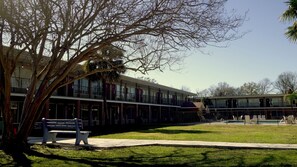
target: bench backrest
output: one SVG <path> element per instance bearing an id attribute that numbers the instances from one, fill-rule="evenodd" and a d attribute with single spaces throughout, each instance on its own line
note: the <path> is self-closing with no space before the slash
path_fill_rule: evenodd
<path id="1" fill-rule="evenodd" d="M 53 130 L 74 130 L 78 131 L 82 129 L 83 129 L 83 124 L 81 119 L 76 119 L 78 118 L 72 119 L 47 119 L 43 118 L 42 120 L 43 126 L 44 129 Z"/>

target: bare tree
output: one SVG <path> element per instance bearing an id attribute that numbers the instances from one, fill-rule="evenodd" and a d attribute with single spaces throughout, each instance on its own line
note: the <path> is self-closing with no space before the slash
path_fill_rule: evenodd
<path id="1" fill-rule="evenodd" d="M 244 83 L 239 89 L 239 95 L 258 95 L 259 93 L 259 85 L 257 83 L 253 82 L 247 82 L 249 83 Z"/>
<path id="2" fill-rule="evenodd" d="M 289 91 L 295 92 L 297 89 L 297 74 L 293 72 L 284 72 L 280 74 L 274 84 L 275 89 L 279 90 L 279 92 L 285 94 Z"/>
<path id="3" fill-rule="evenodd" d="M 239 88 L 235 88 L 224 82 L 219 83 L 217 86 L 212 86 L 209 88 L 202 91 L 198 91 L 197 89 L 197 93 L 198 97 L 219 96 L 223 96 L 244 95 L 252 95 L 267 94 L 272 92 L 274 88 L 273 89 L 273 84 L 269 79 L 265 78 L 257 83 L 253 82 L 249 82 L 245 83 L 241 86 Z"/>
<path id="4" fill-rule="evenodd" d="M 181 90 L 189 92 L 191 92 L 191 89 L 188 87 L 184 85 L 182 85 L 181 88 Z"/>
<path id="5" fill-rule="evenodd" d="M 272 83 L 268 78 L 266 78 L 262 79 L 262 80 L 258 82 L 259 92 L 257 93 L 264 95 L 262 94 L 267 94 L 271 93 L 274 89 L 273 85 L 273 81 Z"/>
<path id="6" fill-rule="evenodd" d="M 27 142 L 27 138 L 40 115 L 45 103 L 56 89 L 73 81 L 104 70 L 98 69 L 91 72 L 83 72 L 78 64 L 88 60 L 96 60 L 102 56 L 101 51 L 105 46 L 113 45 L 124 50 L 125 54 L 122 58 L 124 65 L 130 70 L 146 73 L 151 70 L 162 69 L 173 65 L 182 59 L 179 52 L 186 48 L 200 48 L 205 46 L 238 38 L 237 30 L 245 19 L 232 13 L 227 13 L 224 8 L 225 0 L 214 0 L 210 1 L 198 0 L 119 0 L 115 1 L 103 0 L 86 0 L 82 1 L 74 0 L 57 1 L 53 0 L 0 0 L 0 83 L 1 93 L 0 98 L 1 104 L 0 109 L 4 117 L 5 130 L 2 140 L 7 148 L 14 146 L 18 148 Z M 23 106 L 21 119 L 16 135 L 13 134 L 13 120 L 10 109 L 11 78 L 20 59 L 30 62 L 26 66 L 31 72 L 30 81 Z"/>
<path id="7" fill-rule="evenodd" d="M 147 77 L 141 76 L 143 77 L 139 77 L 137 78 L 148 82 L 149 82 L 157 84 L 158 83 L 156 79 L 148 77 Z"/>
<path id="8" fill-rule="evenodd" d="M 209 89 L 203 89 L 202 91 L 196 90 L 196 93 L 199 98 L 208 97 L 210 96 L 210 92 Z"/>
<path id="9" fill-rule="evenodd" d="M 238 94 L 235 92 L 237 92 L 235 88 L 231 86 L 227 83 L 225 82 L 221 82 L 220 84 L 219 82 L 217 86 L 213 86 L 209 88 L 209 89 L 211 96 L 232 96 Z"/>

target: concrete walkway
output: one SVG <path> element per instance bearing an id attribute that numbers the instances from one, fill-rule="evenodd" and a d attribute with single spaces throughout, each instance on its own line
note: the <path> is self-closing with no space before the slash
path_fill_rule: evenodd
<path id="1" fill-rule="evenodd" d="M 250 148 L 259 149 L 288 149 L 297 150 L 297 144 L 276 144 L 254 143 L 243 143 L 221 142 L 215 142 L 195 141 L 191 141 L 169 140 L 144 140 L 122 139 L 107 139 L 89 138 L 88 140 L 89 144 L 84 146 L 88 146 L 89 146 L 100 149 L 107 148 L 115 148 L 135 146 L 159 145 L 162 146 L 174 146 L 197 147 L 205 147 L 228 148 L 245 148 L 252 149 Z M 58 138 L 57 141 L 58 144 L 73 144 L 74 146 L 75 140 L 75 139 Z M 41 144 L 42 138 L 40 137 L 30 137 L 29 139 L 29 143 L 34 144 Z M 83 146 L 85 144 L 81 143 L 82 147 Z"/>

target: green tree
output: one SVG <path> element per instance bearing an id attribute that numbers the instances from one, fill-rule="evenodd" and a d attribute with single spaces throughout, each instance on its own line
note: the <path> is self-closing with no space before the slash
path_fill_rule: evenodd
<path id="1" fill-rule="evenodd" d="M 97 81 L 101 80 L 102 82 L 102 88 L 103 108 L 103 112 L 105 116 L 106 117 L 102 118 L 101 122 L 103 122 L 103 118 L 106 125 L 110 123 L 110 115 L 107 104 L 107 92 L 106 87 L 107 82 L 112 82 L 117 81 L 120 79 L 120 75 L 124 73 L 125 73 L 126 69 L 125 65 L 124 65 L 122 60 L 123 56 L 123 51 L 120 49 L 114 46 L 107 46 L 103 48 L 102 48 L 100 52 L 99 57 L 94 60 L 91 59 L 87 61 L 84 65 L 85 67 L 85 71 L 89 73 L 95 70 L 102 69 L 102 72 L 99 72 L 88 76 L 89 82 L 90 83 L 93 81 Z"/>
<path id="2" fill-rule="evenodd" d="M 286 2 L 284 3 L 286 3 L 288 7 L 286 11 L 281 15 L 281 20 L 285 22 L 293 22 L 293 24 L 287 28 L 287 30 L 285 34 L 290 41 L 296 42 L 297 38 L 297 0 L 290 0 Z"/>
<path id="3" fill-rule="evenodd" d="M 291 106 L 293 110 L 293 105 L 295 100 L 297 100 L 297 93 L 295 92 L 290 92 L 284 96 L 284 100 L 287 101 Z"/>

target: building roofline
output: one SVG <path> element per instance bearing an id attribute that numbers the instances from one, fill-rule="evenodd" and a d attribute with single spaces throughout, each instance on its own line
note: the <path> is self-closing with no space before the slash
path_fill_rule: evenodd
<path id="1" fill-rule="evenodd" d="M 139 84 L 155 87 L 162 89 L 164 89 L 175 92 L 180 93 L 186 94 L 190 96 L 195 96 L 196 94 L 194 93 L 182 90 L 167 86 L 158 84 L 156 83 L 151 82 L 140 79 L 134 78 L 129 76 L 123 75 L 121 75 L 121 79 L 133 82 Z"/>
<path id="2" fill-rule="evenodd" d="M 189 95 L 190 96 L 195 96 L 196 94 L 191 92 L 185 91 L 167 86 L 162 85 L 158 84 L 143 80 L 135 78 L 130 77 L 125 75 L 121 75 L 121 79 L 129 81 L 136 83 L 145 85 L 155 87 L 162 89 L 164 89 L 175 92 Z M 21 55 L 17 63 L 21 66 L 25 67 L 27 66 L 29 67 L 31 63 L 30 59 L 28 58 L 29 54 L 27 51 L 24 51 Z M 50 57 L 44 56 L 42 58 L 42 63 L 40 64 L 46 64 L 50 59 Z M 76 70 L 82 70 L 82 65 L 77 63 Z M 65 62 L 65 60 L 62 60 L 60 62 L 62 66 Z M 73 72 L 70 72 L 70 76 L 71 74 Z M 17 48 L 16 51 L 19 51 Z"/>
<path id="3" fill-rule="evenodd" d="M 112 103 L 129 104 L 137 105 L 150 106 L 155 106 L 168 107 L 181 108 L 181 106 L 180 105 L 176 105 L 160 104 L 149 103 L 133 102 L 129 101 L 113 100 L 107 100 L 107 102 Z M 56 96 L 54 95 L 49 98 L 51 99 L 70 100 L 88 101 L 89 102 L 103 102 L 103 99 L 86 98 L 80 97 L 76 97 L 60 96 Z M 12 96 L 19 97 L 24 97 L 27 95 L 23 93 L 11 93 Z"/>
<path id="4" fill-rule="evenodd" d="M 251 95 L 235 96 L 217 96 L 207 97 L 203 97 L 201 98 L 216 99 L 230 99 L 234 98 L 238 99 L 251 98 L 258 98 L 273 97 L 283 97 L 286 95 L 284 94 L 263 94 L 261 95 Z"/>

